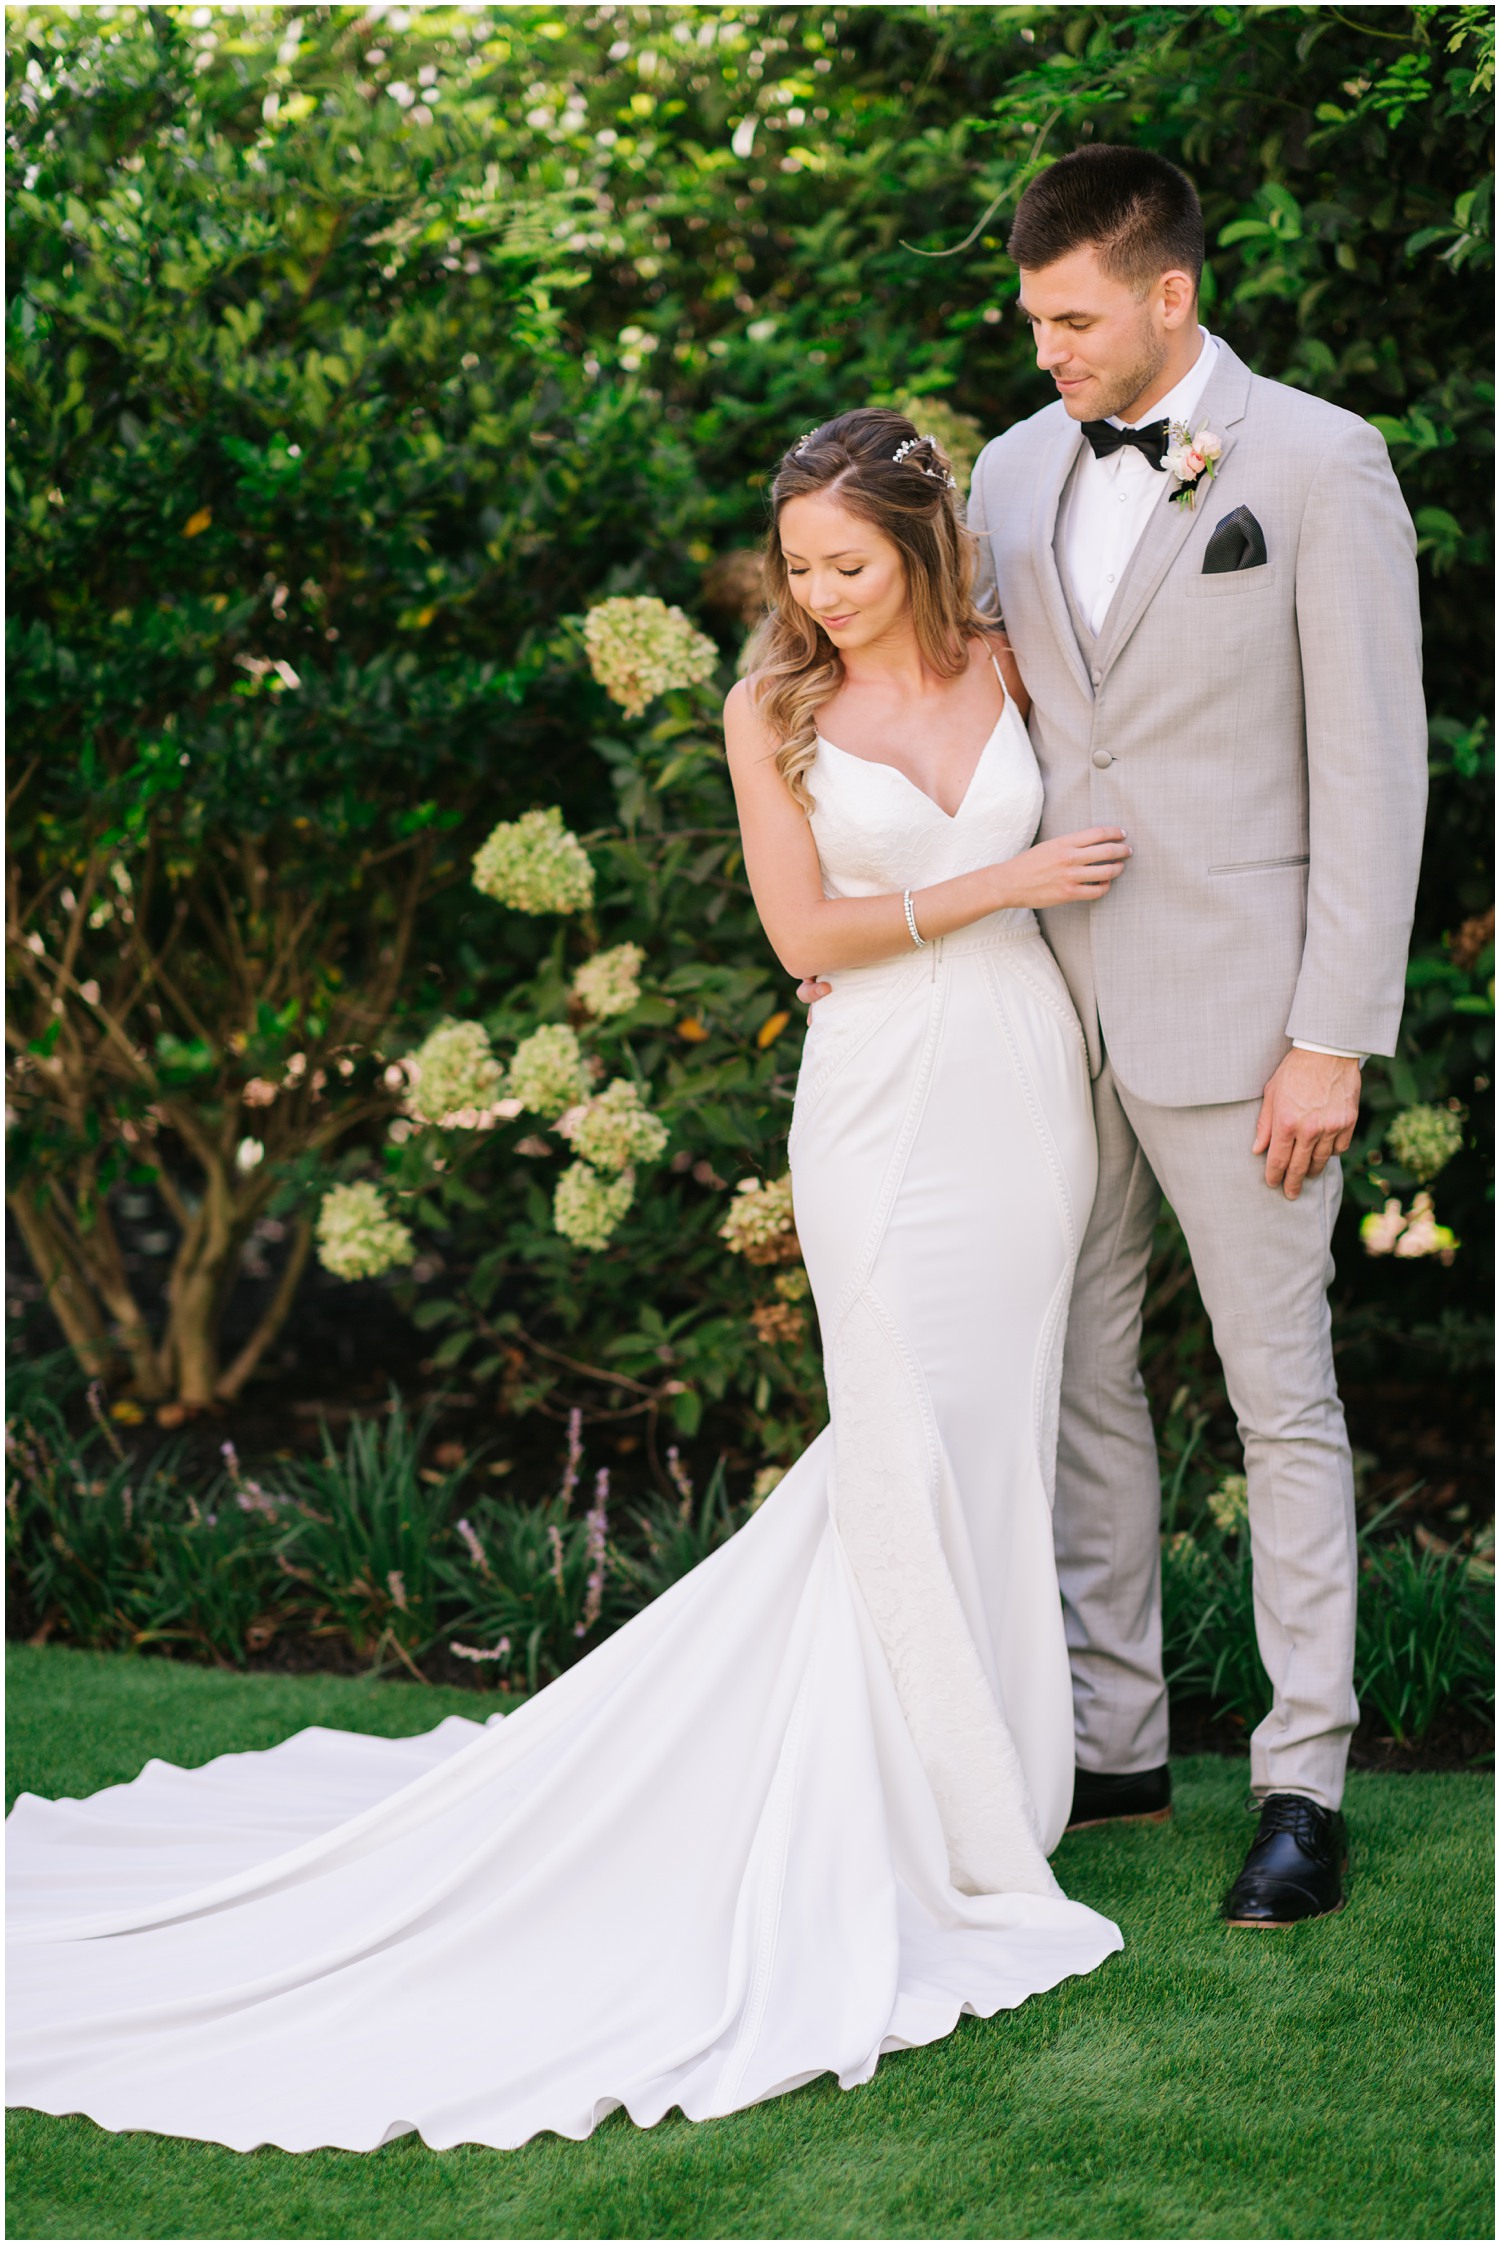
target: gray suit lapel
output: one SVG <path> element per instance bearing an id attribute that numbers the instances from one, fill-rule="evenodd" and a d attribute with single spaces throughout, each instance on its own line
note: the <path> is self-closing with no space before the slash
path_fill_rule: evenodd
<path id="1" fill-rule="evenodd" d="M 1055 533 L 1062 491 L 1084 440 L 1077 423 L 1061 416 L 1049 434 L 1050 449 L 1037 482 L 1031 531 L 1031 547 L 1042 604 L 1064 659 L 1085 697 L 1092 700 L 1093 686 L 1074 630 L 1054 548 Z"/>
<path id="2" fill-rule="evenodd" d="M 1208 500 L 1200 498 L 1198 510 L 1170 502 L 1171 477 L 1163 474 L 1163 492 L 1103 622 L 1096 655 L 1096 668 L 1105 676 L 1129 640 Z M 1192 418 L 1195 425 L 1212 427 L 1223 439 L 1220 467 L 1233 448 L 1235 424 L 1243 419 L 1248 401 L 1251 373 L 1221 341 L 1218 361 Z"/>

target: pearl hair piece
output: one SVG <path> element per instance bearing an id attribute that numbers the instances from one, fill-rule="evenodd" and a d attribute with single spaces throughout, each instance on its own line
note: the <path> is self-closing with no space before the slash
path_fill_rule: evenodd
<path id="1" fill-rule="evenodd" d="M 931 444 L 936 451 L 938 440 L 929 434 L 907 440 L 900 445 L 892 456 L 893 463 L 900 464 L 919 444 Z M 950 471 L 942 470 L 922 463 L 912 462 L 924 475 L 944 483 L 950 488 L 956 488 L 956 480 Z"/>

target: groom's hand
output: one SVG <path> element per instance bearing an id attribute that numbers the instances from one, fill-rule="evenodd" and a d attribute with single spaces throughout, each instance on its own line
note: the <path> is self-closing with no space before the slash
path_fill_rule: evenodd
<path id="1" fill-rule="evenodd" d="M 1352 1140 L 1359 1110 L 1360 1074 L 1358 1060 L 1295 1048 L 1287 1054 L 1265 1087 L 1252 1153 L 1267 1156 L 1265 1176 L 1268 1187 L 1281 1187 L 1287 1199 L 1296 1200 L 1306 1178 L 1320 1175 L 1333 1153 L 1344 1154 Z"/>
<path id="2" fill-rule="evenodd" d="M 796 994 L 799 1001 L 809 1005 L 831 993 L 832 985 L 826 981 L 810 977 L 802 980 L 798 985 Z"/>

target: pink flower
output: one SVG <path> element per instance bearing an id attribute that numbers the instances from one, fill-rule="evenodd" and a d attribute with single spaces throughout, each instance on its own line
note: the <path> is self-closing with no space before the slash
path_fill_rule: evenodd
<path id="1" fill-rule="evenodd" d="M 1211 430 L 1202 429 L 1194 433 L 1183 423 L 1171 423 L 1168 433 L 1168 445 L 1163 464 L 1181 487 L 1170 494 L 1171 499 L 1190 510 L 1194 507 L 1197 487 L 1202 480 L 1212 480 L 1223 449 L 1222 439 Z"/>
<path id="2" fill-rule="evenodd" d="M 586 1519 L 588 1553 L 592 1563 L 587 1582 L 583 1616 L 575 1626 L 575 1636 L 582 1636 L 598 1620 L 601 1609 L 606 1567 L 607 1502 L 609 1493 L 610 1473 L 607 1467 L 600 1470 L 596 1478 L 595 1502 Z"/>
<path id="3" fill-rule="evenodd" d="M 577 1483 L 582 1456 L 582 1410 L 576 1406 L 570 1409 L 567 1432 L 567 1453 L 560 1495 L 564 1509 L 568 1506 Z"/>
<path id="4" fill-rule="evenodd" d="M 450 1641 L 449 1649 L 455 1656 L 474 1662 L 483 1662 L 501 1659 L 511 1650 L 509 1637 L 502 1636 L 494 1648 L 488 1650 L 472 1647 L 456 1641 Z"/>
<path id="5" fill-rule="evenodd" d="M 456 1524 L 456 1531 L 464 1543 L 472 1562 L 487 1579 L 491 1577 L 491 1570 L 481 1541 L 468 1519 L 460 1519 Z"/>

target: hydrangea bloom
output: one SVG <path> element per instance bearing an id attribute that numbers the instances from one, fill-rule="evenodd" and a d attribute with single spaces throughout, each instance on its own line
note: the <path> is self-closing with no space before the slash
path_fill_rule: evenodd
<path id="1" fill-rule="evenodd" d="M 757 1337 L 762 1343 L 772 1347 L 799 1342 L 805 1330 L 805 1313 L 798 1307 L 781 1299 L 755 1305 L 752 1311 L 751 1322 Z"/>
<path id="2" fill-rule="evenodd" d="M 719 1234 L 733 1253 L 743 1254 L 750 1263 L 764 1265 L 799 1260 L 800 1248 L 795 1232 L 790 1175 L 766 1185 L 754 1178 L 742 1180 Z"/>
<path id="3" fill-rule="evenodd" d="M 581 843 L 563 824 L 561 811 L 554 805 L 497 825 L 473 859 L 473 885 L 505 905 L 530 914 L 568 913 L 588 908 L 594 897 L 594 869 Z"/>
<path id="4" fill-rule="evenodd" d="M 629 942 L 596 953 L 577 970 L 572 983 L 573 996 L 597 1020 L 628 1012 L 638 1001 L 640 994 L 640 974 L 646 958 L 641 946 Z"/>
<path id="5" fill-rule="evenodd" d="M 1462 1116 L 1448 1108 L 1418 1104 L 1397 1115 L 1386 1132 L 1386 1143 L 1394 1159 L 1421 1184 L 1429 1183 L 1463 1147 Z"/>
<path id="6" fill-rule="evenodd" d="M 334 1276 L 345 1279 L 370 1278 L 415 1258 L 414 1242 L 409 1228 L 389 1214 L 377 1185 L 369 1180 L 335 1185 L 323 1196 L 316 1227 L 318 1262 Z"/>
<path id="7" fill-rule="evenodd" d="M 1211 1493 L 1207 1500 L 1207 1509 L 1216 1526 L 1226 1534 L 1236 1532 L 1248 1520 L 1248 1478 L 1242 1474 L 1231 1474 L 1224 1477 L 1218 1488 Z"/>
<path id="8" fill-rule="evenodd" d="M 554 1229 L 576 1245 L 596 1252 L 605 1246 L 629 1208 L 634 1196 L 634 1172 L 628 1169 L 614 1177 L 605 1177 L 583 1160 L 572 1163 L 559 1180 L 554 1199 Z"/>
<path id="9" fill-rule="evenodd" d="M 667 1143 L 668 1129 L 642 1105 L 636 1085 L 626 1079 L 617 1078 L 586 1104 L 573 1123 L 569 1134 L 576 1153 L 602 1171 L 619 1172 L 635 1161 L 649 1161 L 658 1158 Z"/>
<path id="10" fill-rule="evenodd" d="M 430 1121 L 476 1115 L 494 1103 L 505 1074 L 492 1052 L 487 1032 L 479 1022 L 447 1020 L 435 1028 L 413 1056 L 416 1100 L 423 1117 Z"/>
<path id="11" fill-rule="evenodd" d="M 799 1267 L 779 1273 L 773 1282 L 775 1291 L 782 1300 L 791 1303 L 800 1302 L 810 1295 L 810 1279 L 805 1267 Z"/>
<path id="12" fill-rule="evenodd" d="M 554 1121 L 564 1110 L 588 1096 L 589 1083 L 575 1031 L 564 1025 L 546 1025 L 519 1044 L 509 1070 L 508 1087 L 524 1108 Z"/>
<path id="13" fill-rule="evenodd" d="M 584 630 L 588 658 L 595 678 L 629 717 L 641 716 L 651 699 L 672 688 L 706 681 L 712 677 L 718 660 L 715 644 L 698 631 L 679 608 L 671 607 L 655 597 L 615 597 L 599 603 L 587 612 Z"/>

